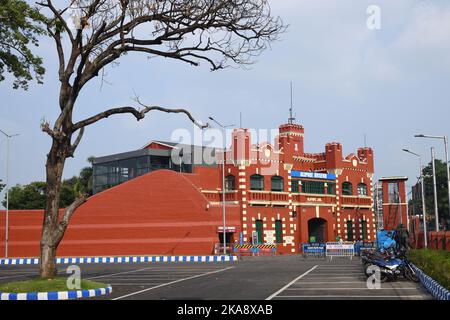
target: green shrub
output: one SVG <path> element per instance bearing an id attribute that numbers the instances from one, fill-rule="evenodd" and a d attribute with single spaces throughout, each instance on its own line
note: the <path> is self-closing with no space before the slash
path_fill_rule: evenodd
<path id="1" fill-rule="evenodd" d="M 411 250 L 410 254 L 410 258 L 411 262 L 424 271 L 425 273 L 436 281 L 441 285 L 450 291 L 450 253 L 446 251 L 442 250 L 419 249 L 421 250 Z"/>

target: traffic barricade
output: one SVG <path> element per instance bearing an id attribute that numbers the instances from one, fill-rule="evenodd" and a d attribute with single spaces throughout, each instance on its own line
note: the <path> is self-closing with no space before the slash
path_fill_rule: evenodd
<path id="1" fill-rule="evenodd" d="M 329 257 L 331 261 L 334 257 L 341 257 L 348 258 L 352 259 L 355 253 L 354 243 L 352 242 L 327 242 L 326 245 L 326 257 Z"/>
<path id="2" fill-rule="evenodd" d="M 360 256 L 362 252 L 367 251 L 372 251 L 376 250 L 376 244 L 373 242 L 367 242 L 357 241 L 354 246 L 355 254 L 355 255 Z"/>
<path id="3" fill-rule="evenodd" d="M 271 255 L 275 255 L 276 253 L 276 245 L 274 244 L 244 244 L 242 245 L 234 245 L 234 249 L 233 250 L 234 254 L 238 255 L 239 256 L 252 256 Z"/>

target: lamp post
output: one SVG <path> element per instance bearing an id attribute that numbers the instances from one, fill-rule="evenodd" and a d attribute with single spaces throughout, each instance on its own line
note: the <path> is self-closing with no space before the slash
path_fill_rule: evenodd
<path id="1" fill-rule="evenodd" d="M 6 169 L 6 184 L 5 188 L 6 196 L 6 205 L 5 226 L 5 258 L 9 257 L 8 256 L 8 252 L 9 230 L 9 142 L 10 138 L 20 135 L 18 134 L 14 134 L 10 135 L 1 130 L 0 131 L 4 136 L 5 136 L 7 140 Z"/>
<path id="2" fill-rule="evenodd" d="M 419 134 L 414 137 L 423 138 L 439 139 L 444 141 L 444 145 L 446 161 L 445 160 L 446 166 L 447 176 L 448 194 L 449 214 L 450 217 L 450 174 L 449 161 L 448 144 L 448 140 L 447 136 L 438 136 L 430 135 Z"/>
<path id="3" fill-rule="evenodd" d="M 225 126 L 223 125 L 212 117 L 209 117 L 210 120 L 214 122 L 222 128 L 222 132 L 224 145 L 223 147 L 222 176 L 222 200 L 223 222 L 223 254 L 226 255 L 226 213 L 225 194 L 226 196 L 225 187 L 225 165 L 226 157 L 225 153 L 226 147 L 226 128 L 234 126 L 235 125 L 229 125 Z"/>
<path id="4" fill-rule="evenodd" d="M 439 225 L 438 206 L 437 190 L 436 177 L 435 158 L 435 151 L 434 147 L 431 147 L 431 156 L 432 166 L 433 182 L 434 200 L 435 220 L 435 231 L 438 232 L 439 230 Z"/>
<path id="5" fill-rule="evenodd" d="M 402 150 L 413 155 L 419 158 L 420 166 L 420 173 L 421 185 L 422 205 L 423 222 L 424 236 L 424 247 L 427 248 L 427 237 L 426 216 L 426 207 L 425 202 L 424 183 L 423 170 L 422 157 L 418 154 L 413 152 L 406 149 Z"/>

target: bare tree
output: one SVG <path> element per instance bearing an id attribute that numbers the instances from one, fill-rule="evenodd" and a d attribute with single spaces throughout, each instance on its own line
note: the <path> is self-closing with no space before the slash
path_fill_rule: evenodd
<path id="1" fill-rule="evenodd" d="M 61 180 L 66 159 L 73 156 L 83 136 L 85 127 L 116 114 L 131 114 L 139 121 L 152 111 L 184 114 L 195 124 L 202 127 L 187 110 L 182 108 L 172 109 L 159 106 L 149 106 L 136 99 L 136 106 L 122 106 L 107 110 L 77 122 L 73 122 L 73 114 L 77 99 L 84 86 L 107 66 L 115 62 L 122 56 L 131 52 L 143 53 L 151 57 L 162 57 L 175 59 L 196 66 L 203 62 L 210 66 L 211 70 L 217 70 L 234 65 L 242 66 L 253 63 L 255 57 L 283 32 L 286 27 L 279 17 L 272 17 L 267 0 L 72 0 L 65 8 L 57 8 L 51 0 L 37 2 L 46 11 L 48 32 L 55 42 L 59 66 L 59 76 L 60 86 L 59 103 L 60 113 L 52 127 L 48 122 L 42 123 L 42 130 L 52 138 L 52 144 L 46 160 L 46 181 L 47 185 L 46 202 L 41 241 L 40 274 L 42 278 L 52 278 L 56 275 L 55 256 L 57 247 L 62 239 L 71 217 L 77 208 L 86 201 L 86 195 L 81 195 L 59 216 L 59 207 Z M 64 17 L 75 8 L 77 13 L 74 20 Z"/>

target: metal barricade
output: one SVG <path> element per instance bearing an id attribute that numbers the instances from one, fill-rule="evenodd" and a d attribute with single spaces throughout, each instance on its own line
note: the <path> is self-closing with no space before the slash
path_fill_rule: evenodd
<path id="1" fill-rule="evenodd" d="M 326 257 L 329 257 L 331 261 L 334 257 L 341 257 L 348 258 L 352 259 L 355 253 L 355 250 L 354 243 L 350 242 L 327 242 L 326 245 Z"/>
<path id="2" fill-rule="evenodd" d="M 301 246 L 301 250 L 303 258 L 311 258 L 309 257 L 318 258 L 325 258 L 325 251 L 326 245 L 322 243 L 302 243 Z"/>

